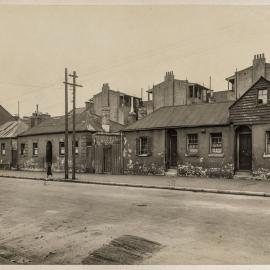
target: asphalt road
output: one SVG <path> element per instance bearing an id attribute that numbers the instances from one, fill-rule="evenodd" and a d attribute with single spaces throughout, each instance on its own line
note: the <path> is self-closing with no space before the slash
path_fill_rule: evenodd
<path id="1" fill-rule="evenodd" d="M 51 182 L 44 186 L 42 181 L 21 180 L 0 178 L 0 259 L 2 254 L 5 258 L 0 263 L 5 263 L 7 258 L 11 262 L 43 264 L 79 264 L 92 251 L 99 248 L 113 239 L 125 234 L 143 237 L 149 240 L 156 241 L 165 246 L 161 250 L 142 262 L 142 264 L 270 264 L 270 198 L 239 196 L 147 189 L 132 188 Z"/>

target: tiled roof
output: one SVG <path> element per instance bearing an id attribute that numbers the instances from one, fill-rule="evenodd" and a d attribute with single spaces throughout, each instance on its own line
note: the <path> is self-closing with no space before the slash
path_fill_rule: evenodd
<path id="1" fill-rule="evenodd" d="M 27 124 L 26 124 L 22 121 L 18 120 L 20 121 L 10 121 L 5 123 L 0 126 L 0 138 L 14 138 L 20 134 L 24 132 L 29 128 Z"/>
<path id="2" fill-rule="evenodd" d="M 221 102 L 219 103 L 208 103 L 176 106 L 162 107 L 152 113 L 148 115 L 144 118 L 134 123 L 127 127 L 124 131 L 156 129 L 172 127 L 189 127 L 206 126 L 225 125 L 229 123 L 229 111 L 228 109 L 233 102 Z"/>
<path id="3" fill-rule="evenodd" d="M 65 116 L 59 116 L 57 117 L 52 117 L 44 121 L 28 130 L 28 131 L 24 132 L 21 136 L 26 136 L 42 134 L 46 134 L 61 133 L 65 132 Z M 93 114 L 91 114 L 87 111 L 82 111 L 84 112 L 76 114 L 76 131 L 93 131 L 91 132 L 103 131 L 101 123 L 101 117 Z M 110 122 L 110 126 L 111 132 L 117 132 L 123 127 L 121 124 L 111 121 Z M 69 131 L 72 132 L 72 114 L 69 114 L 68 121 Z"/>

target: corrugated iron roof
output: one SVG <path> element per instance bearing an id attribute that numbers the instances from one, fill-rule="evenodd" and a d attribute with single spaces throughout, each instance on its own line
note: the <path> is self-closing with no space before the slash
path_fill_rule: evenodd
<path id="1" fill-rule="evenodd" d="M 162 107 L 152 113 L 148 115 L 144 118 L 132 124 L 122 131 L 142 130 L 166 128 L 171 127 L 187 127 L 206 126 L 225 125 L 229 123 L 229 111 L 228 109 L 233 102 L 208 103 L 176 106 Z"/>
<path id="2" fill-rule="evenodd" d="M 4 124 L 0 126 L 0 138 L 14 138 L 20 134 L 24 132 L 29 128 L 27 124 L 22 121 L 18 120 L 20 121 L 11 121 L 7 122 Z"/>
<path id="3" fill-rule="evenodd" d="M 52 117 L 48 119 L 33 127 L 27 131 L 19 136 L 28 136 L 42 134 L 47 134 L 60 133 L 65 132 L 65 116 L 59 116 L 57 117 Z M 82 111 L 84 112 L 76 114 L 76 131 L 90 131 L 95 132 L 100 131 L 104 131 L 101 124 L 101 117 L 95 114 L 91 114 L 87 111 Z M 124 127 L 122 125 L 112 121 L 110 121 L 110 126 L 111 132 L 117 132 Z M 68 121 L 69 131 L 72 132 L 72 114 L 69 114 Z"/>

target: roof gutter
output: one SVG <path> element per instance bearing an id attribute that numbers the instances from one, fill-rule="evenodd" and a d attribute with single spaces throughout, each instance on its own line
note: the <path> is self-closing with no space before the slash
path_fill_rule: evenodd
<path id="1" fill-rule="evenodd" d="M 173 126 L 159 127 L 149 128 L 145 128 L 131 129 L 121 130 L 121 132 L 129 132 L 144 131 L 155 130 L 170 129 L 185 128 L 183 129 L 190 128 L 196 128 L 209 127 L 224 126 L 228 126 L 232 123 L 229 122 L 228 123 L 220 124 L 215 124 L 209 125 L 211 124 L 205 125 L 183 126 Z"/>

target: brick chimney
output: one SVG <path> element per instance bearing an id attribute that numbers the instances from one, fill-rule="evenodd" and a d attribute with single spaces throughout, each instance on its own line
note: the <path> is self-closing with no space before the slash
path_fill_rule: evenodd
<path id="1" fill-rule="evenodd" d="M 95 114 L 94 103 L 92 99 L 90 99 L 90 100 L 85 102 L 85 110 L 92 114 Z"/>
<path id="2" fill-rule="evenodd" d="M 128 115 L 127 124 L 129 125 L 135 122 L 136 120 L 136 113 L 134 111 L 134 99 L 135 98 L 131 97 L 131 107 L 130 111 Z"/>
<path id="3" fill-rule="evenodd" d="M 256 54 L 258 55 L 254 55 L 253 64 L 252 80 L 254 84 L 261 76 L 265 77 L 265 66 L 266 60 L 264 54 Z"/>
<path id="4" fill-rule="evenodd" d="M 174 76 L 173 71 L 168 71 L 170 72 L 166 72 L 165 77 L 165 81 L 169 81 L 174 80 Z"/>
<path id="5" fill-rule="evenodd" d="M 102 106 L 104 107 L 108 107 L 109 105 L 109 92 L 110 88 L 108 83 L 104 83 L 102 87 Z"/>

